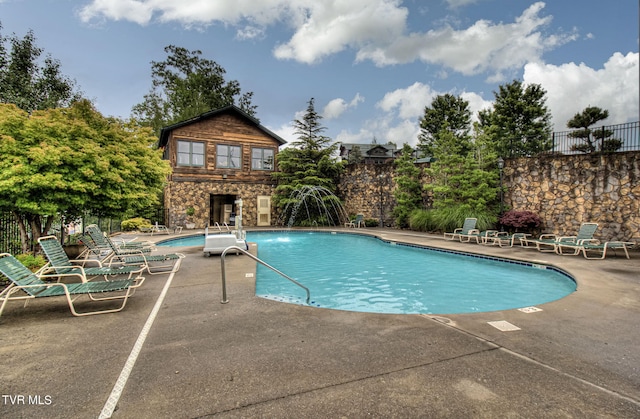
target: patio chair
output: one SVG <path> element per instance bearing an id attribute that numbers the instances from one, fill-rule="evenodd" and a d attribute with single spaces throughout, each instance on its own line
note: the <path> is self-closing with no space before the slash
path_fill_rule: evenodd
<path id="1" fill-rule="evenodd" d="M 576 236 L 558 236 L 554 234 L 542 234 L 538 239 L 522 238 L 522 242 L 526 244 L 526 247 L 531 247 L 535 246 L 538 251 L 545 252 L 559 252 L 558 247 L 559 244 L 569 244 L 579 245 L 586 241 L 591 241 L 598 227 L 598 223 L 582 223 Z"/>
<path id="2" fill-rule="evenodd" d="M 123 264 L 117 266 L 111 265 L 105 265 L 99 260 L 86 258 L 82 260 L 70 260 L 55 236 L 47 236 L 37 239 L 49 263 L 38 272 L 43 274 L 52 275 L 53 273 L 68 276 L 76 276 L 80 278 L 82 282 L 88 282 L 89 278 L 101 276 L 108 280 L 108 276 L 124 275 L 128 275 L 128 279 L 132 278 L 134 274 L 139 276 L 145 269 L 147 265 L 139 264 L 135 265 L 131 264 L 127 265 Z M 87 267 L 86 264 L 94 264 L 98 266 Z"/>
<path id="3" fill-rule="evenodd" d="M 73 316 L 83 316 L 116 312 L 120 311 L 125 307 L 127 300 L 144 281 L 143 276 L 132 279 L 113 281 L 81 282 L 72 283 L 46 282 L 28 269 L 14 257 L 4 252 L 0 257 L 0 272 L 10 280 L 11 284 L 0 293 L 0 299 L 2 303 L 0 307 L 0 317 L 8 301 L 12 300 L 22 300 L 26 302 L 31 299 L 61 296 L 65 296 Z M 77 312 L 74 303 L 75 299 L 85 294 L 93 301 L 122 300 L 122 305 L 115 308 L 83 312 Z M 118 296 L 96 297 L 95 294 L 119 292 Z M 53 276 L 65 276 L 59 274 Z"/>
<path id="4" fill-rule="evenodd" d="M 159 225 L 157 221 L 152 227 L 151 231 L 151 235 L 152 237 L 154 233 L 163 234 L 170 234 L 170 232 L 168 228 L 164 225 Z"/>
<path id="5" fill-rule="evenodd" d="M 581 244 L 569 243 L 561 243 L 557 244 L 557 253 L 563 255 L 567 254 L 572 255 L 579 255 L 581 252 L 586 259 L 604 259 L 608 249 L 615 251 L 621 249 L 622 249 L 627 259 L 631 259 L 630 258 L 627 248 L 635 244 L 631 242 L 612 241 L 601 243 L 597 240 L 584 240 Z M 595 252 L 596 256 L 591 256 L 589 255 Z M 568 250 L 573 253 L 564 253 Z"/>
<path id="6" fill-rule="evenodd" d="M 93 224 L 86 227 L 86 232 L 96 244 L 99 247 L 104 251 L 115 249 L 117 249 L 124 253 L 128 251 L 132 251 L 132 253 L 138 253 L 139 250 L 148 253 L 155 249 L 155 244 L 150 242 L 128 242 L 116 244 L 111 238 L 104 234 L 97 225 Z"/>
<path id="7" fill-rule="evenodd" d="M 509 234 L 505 232 L 499 232 L 494 236 L 486 239 L 484 244 L 491 245 L 498 245 L 501 247 L 507 246 L 512 248 L 517 241 L 522 246 L 525 239 L 532 235 L 527 233 L 517 233 Z"/>
<path id="8" fill-rule="evenodd" d="M 363 214 L 357 214 L 354 220 L 345 223 L 345 227 L 350 227 L 355 228 L 366 227 Z"/>
<path id="9" fill-rule="evenodd" d="M 460 234 L 459 237 L 460 242 L 469 242 L 474 238 L 477 244 L 487 244 L 489 240 L 495 237 L 500 232 L 497 230 L 491 230 L 479 231 L 475 229 L 472 229 L 469 234 Z"/>
<path id="10" fill-rule="evenodd" d="M 466 218 L 461 228 L 457 228 L 452 232 L 447 233 L 446 231 L 444 234 L 444 239 L 449 240 L 460 239 L 460 235 L 478 234 L 481 232 L 476 229 L 477 218 Z"/>
<path id="11" fill-rule="evenodd" d="M 147 273 L 151 275 L 170 273 L 178 271 L 180 266 L 178 261 L 186 256 L 181 253 L 157 254 L 152 255 L 142 249 L 139 250 L 131 249 L 122 250 L 115 246 L 110 246 L 106 252 L 101 249 L 90 237 L 81 234 L 79 241 L 85 245 L 88 251 L 87 255 L 93 255 L 104 263 L 113 261 L 128 265 L 145 265 Z M 168 262 L 163 265 L 162 262 Z"/>

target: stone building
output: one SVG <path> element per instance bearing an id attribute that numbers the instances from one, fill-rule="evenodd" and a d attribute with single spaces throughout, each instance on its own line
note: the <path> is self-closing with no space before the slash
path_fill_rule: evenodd
<path id="1" fill-rule="evenodd" d="M 203 228 L 208 224 L 223 223 L 232 224 L 237 215 L 239 199 L 242 199 L 242 221 L 244 226 L 269 226 L 275 218 L 272 212 L 271 199 L 275 186 L 271 175 L 276 169 L 278 149 L 287 142 L 260 124 L 259 121 L 235 106 L 227 106 L 163 128 L 160 134 L 159 146 L 164 150 L 164 158 L 169 160 L 172 170 L 164 195 L 164 204 L 167 214 L 166 223 L 170 226 L 183 226 L 191 222 L 198 228 Z"/>

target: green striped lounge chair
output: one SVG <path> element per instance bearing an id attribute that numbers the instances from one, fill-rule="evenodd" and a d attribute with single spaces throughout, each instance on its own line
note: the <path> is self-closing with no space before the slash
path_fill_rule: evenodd
<path id="1" fill-rule="evenodd" d="M 47 275 L 54 274 L 69 276 L 77 276 L 83 282 L 87 282 L 92 278 L 100 276 L 107 280 L 112 276 L 125 275 L 130 279 L 135 275 L 139 276 L 145 270 L 146 266 L 141 264 L 135 265 L 105 265 L 101 261 L 92 259 L 86 259 L 75 261 L 71 261 L 66 254 L 64 249 L 55 236 L 47 236 L 37 239 L 49 263 L 39 272 Z M 90 264 L 97 266 L 82 266 Z"/>
<path id="2" fill-rule="evenodd" d="M 74 283 L 44 282 L 41 277 L 32 272 L 13 256 L 4 252 L 0 257 L 0 272 L 12 282 L 0 294 L 0 317 L 8 301 L 27 301 L 31 299 L 36 299 L 50 297 L 65 297 L 73 316 L 83 316 L 110 313 L 121 311 L 125 306 L 128 299 L 144 281 L 144 277 L 114 281 L 76 282 Z M 121 305 L 114 308 L 106 308 L 101 304 L 101 310 L 85 311 L 80 312 L 76 309 L 75 300 L 82 295 L 88 296 L 91 301 L 121 300 Z M 102 294 L 109 294 L 108 296 L 97 297 Z M 58 273 L 53 276 L 62 276 Z"/>

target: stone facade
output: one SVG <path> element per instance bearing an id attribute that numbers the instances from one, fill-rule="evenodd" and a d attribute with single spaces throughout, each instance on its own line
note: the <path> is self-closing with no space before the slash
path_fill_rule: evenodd
<path id="1" fill-rule="evenodd" d="M 382 220 L 383 226 L 394 227 L 393 209 L 397 203 L 393 193 L 396 187 L 395 179 L 396 175 L 394 163 L 390 161 L 383 164 L 352 164 L 347 166 L 340 179 L 336 194 L 343 200 L 345 209 L 349 215 L 360 213 L 364 214 L 365 219 L 373 219 Z M 425 173 L 425 168 L 429 167 L 429 163 L 419 164 L 422 171 L 421 179 L 423 184 L 430 182 L 429 178 Z M 422 199 L 426 207 L 428 203 L 428 197 L 425 192 Z"/>
<path id="2" fill-rule="evenodd" d="M 533 158 L 523 158 L 506 161 L 504 170 L 505 204 L 514 210 L 529 210 L 539 214 L 544 223 L 543 231 L 559 234 L 575 234 L 582 222 L 596 222 L 600 225 L 595 237 L 601 240 L 640 240 L 640 152 L 626 152 L 602 155 L 545 156 Z"/>
<path id="3" fill-rule="evenodd" d="M 274 187 L 268 184 L 227 183 L 223 182 L 184 182 L 174 182 L 168 185 L 165 190 L 165 206 L 168 210 L 169 226 L 185 225 L 186 217 L 186 209 L 191 206 L 195 209 L 195 213 L 191 218 L 195 224 L 195 228 L 204 228 L 210 220 L 211 202 L 210 195 L 233 195 L 243 199 L 243 217 L 242 221 L 244 226 L 257 226 L 258 203 L 256 196 L 272 196 Z M 271 225 L 275 223 L 276 214 L 271 207 Z"/>

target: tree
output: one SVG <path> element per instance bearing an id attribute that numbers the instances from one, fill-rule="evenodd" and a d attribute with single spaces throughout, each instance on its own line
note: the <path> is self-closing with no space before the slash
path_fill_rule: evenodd
<path id="1" fill-rule="evenodd" d="M 44 59 L 44 63 L 39 63 L 43 50 L 35 45 L 35 34 L 31 30 L 21 39 L 14 35 L 8 38 L 0 35 L 0 103 L 12 103 L 27 112 L 38 110 L 68 106 L 73 102 L 80 99 L 82 95 L 76 88 L 75 82 L 61 73 L 61 63 L 48 55 Z M 4 44 L 8 41 L 11 47 L 9 54 Z"/>
<path id="2" fill-rule="evenodd" d="M 597 130 L 593 130 L 589 127 L 609 117 L 609 112 L 598 107 L 589 106 L 580 113 L 575 114 L 573 118 L 567 122 L 567 127 L 577 129 L 569 134 L 569 137 L 578 139 L 581 143 L 572 145 L 571 149 L 585 153 L 593 153 L 599 150 L 605 152 L 612 152 L 618 150 L 622 145 L 622 141 L 614 138 L 610 138 L 614 132 L 604 128 Z"/>
<path id="3" fill-rule="evenodd" d="M 473 153 L 462 154 L 462 146 L 451 132 L 445 132 L 440 137 L 439 147 L 435 151 L 434 155 L 436 160 L 426 172 L 432 177 L 432 183 L 425 185 L 425 188 L 433 193 L 434 208 L 439 209 L 460 207 L 483 213 L 487 212 L 487 208 L 496 202 L 497 193 L 499 189 L 496 184 L 498 176 L 496 170 L 486 170 L 481 166 Z"/>
<path id="4" fill-rule="evenodd" d="M 551 120 L 551 115 L 545 104 L 546 100 L 546 92 L 539 84 L 531 84 L 524 86 L 522 82 L 514 80 L 511 84 L 499 86 L 499 92 L 494 92 L 495 100 L 492 110 L 479 111 L 479 117 L 481 124 L 487 133 L 491 133 L 498 154 L 504 157 L 531 156 L 551 150 L 553 146 L 551 135 L 552 131 Z"/>
<path id="5" fill-rule="evenodd" d="M 420 180 L 420 169 L 415 165 L 414 151 L 410 145 L 405 143 L 401 151 L 401 155 L 394 161 L 397 175 L 395 179 L 397 187 L 394 191 L 394 196 L 397 203 L 393 210 L 396 226 L 403 228 L 409 227 L 409 217 L 414 210 L 421 208 L 422 200 L 422 188 Z"/>
<path id="6" fill-rule="evenodd" d="M 13 105 L 0 105 L 0 173 L 0 210 L 12 212 L 21 230 L 23 251 L 28 251 L 28 234 L 29 228 L 34 240 L 50 231 L 53 220 L 62 216 L 70 220 L 82 215 L 84 211 L 103 216 L 130 215 L 157 202 L 171 168 L 161 157 L 160 151 L 151 147 L 157 140 L 149 128 L 144 128 L 112 118 L 106 118 L 97 112 L 87 100 L 80 100 L 70 107 L 35 111 L 31 115 Z"/>
<path id="7" fill-rule="evenodd" d="M 278 166 L 279 170 L 272 175 L 278 182 L 275 192 L 274 203 L 283 210 L 295 203 L 294 192 L 305 187 L 321 187 L 335 193 L 335 185 L 343 167 L 342 163 L 337 161 L 333 156 L 337 149 L 338 144 L 331 144 L 331 139 L 322 134 L 327 129 L 321 123 L 322 116 L 315 111 L 314 100 L 312 97 L 308 103 L 307 109 L 302 118 L 292 121 L 298 139 L 278 154 Z M 334 197 L 326 199 L 338 199 Z"/>
<path id="8" fill-rule="evenodd" d="M 460 150 L 463 154 L 470 150 L 471 146 L 469 138 L 471 115 L 469 108 L 469 103 L 460 97 L 457 97 L 450 94 L 436 96 L 432 102 L 430 107 L 425 107 L 424 114 L 420 121 L 420 127 L 421 131 L 418 141 L 418 147 L 423 156 L 433 156 L 434 150 L 440 140 L 440 135 L 445 132 L 451 133 L 465 146 Z"/>
<path id="9" fill-rule="evenodd" d="M 211 110 L 235 104 L 249 115 L 254 116 L 256 107 L 251 102 L 252 92 L 242 92 L 238 81 L 225 79 L 226 70 L 213 60 L 204 59 L 200 50 L 190 51 L 184 48 L 170 45 L 164 49 L 168 56 L 166 60 L 161 62 L 151 61 L 152 87 L 144 97 L 144 101 L 134 106 L 132 110 L 133 116 L 143 125 L 152 127 L 155 133 L 159 133 L 162 127 L 194 117 Z"/>

